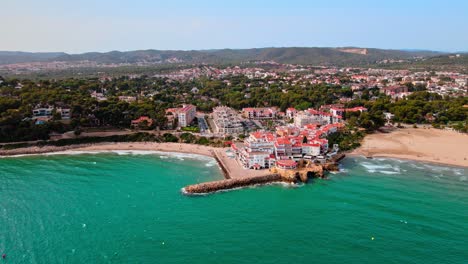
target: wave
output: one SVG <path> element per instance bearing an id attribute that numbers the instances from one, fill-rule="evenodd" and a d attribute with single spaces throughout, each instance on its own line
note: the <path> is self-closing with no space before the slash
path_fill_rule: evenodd
<path id="1" fill-rule="evenodd" d="M 64 151 L 60 151 L 47 153 L 27 154 L 21 154 L 9 156 L 0 156 L 2 158 L 14 158 L 32 156 L 44 156 L 67 155 L 85 155 L 89 154 L 93 155 L 110 153 L 120 155 L 157 155 L 163 159 L 171 157 L 176 158 L 180 160 L 188 159 L 192 159 L 208 161 L 213 161 L 214 159 L 205 155 L 188 153 L 170 152 L 161 151 L 145 150 L 109 150 L 89 151 L 68 150 Z"/>
<path id="2" fill-rule="evenodd" d="M 373 160 L 373 162 L 361 162 L 360 165 L 364 167 L 369 173 L 378 173 L 382 174 L 391 175 L 401 174 L 401 169 L 399 164 L 391 164 L 387 162 L 394 159 L 379 159 L 377 160 Z"/>
<path id="3" fill-rule="evenodd" d="M 216 160 L 213 159 L 211 160 L 207 163 L 204 165 L 207 167 L 212 167 L 217 166 L 217 164 Z"/>
<path id="4" fill-rule="evenodd" d="M 360 165 L 364 167 L 367 171 L 371 173 L 380 172 L 386 174 L 395 174 L 400 173 L 400 168 L 401 167 L 390 164 L 379 164 L 368 162 L 361 162 Z"/>
<path id="5" fill-rule="evenodd" d="M 394 174 L 400 174 L 400 172 L 398 171 L 378 171 L 379 173 L 391 175 Z"/>
<path id="6" fill-rule="evenodd" d="M 425 168 L 423 166 L 419 166 L 413 163 L 409 163 L 411 164 L 409 166 L 416 169 L 424 170 Z"/>
<path id="7" fill-rule="evenodd" d="M 374 160 L 379 161 L 392 161 L 400 163 L 406 163 L 409 161 L 407 160 L 395 158 L 387 158 L 381 157 L 377 157 L 375 158 L 374 159 Z"/>
<path id="8" fill-rule="evenodd" d="M 426 164 L 424 165 L 425 169 L 429 169 L 429 170 L 441 173 L 446 172 L 450 172 L 456 175 L 464 175 L 465 173 L 465 169 L 459 168 L 446 167 L 433 165 Z"/>
<path id="9" fill-rule="evenodd" d="M 364 167 L 368 170 L 372 170 L 387 169 L 392 169 L 393 167 L 393 165 L 389 164 L 378 164 L 367 162 L 361 162 L 360 165 Z"/>
<path id="10" fill-rule="evenodd" d="M 358 161 L 358 164 L 365 168 L 367 172 L 372 173 L 377 173 L 390 175 L 403 174 L 408 172 L 408 169 L 413 169 L 425 172 L 426 173 L 430 173 L 432 176 L 437 175 L 437 179 L 438 178 L 449 175 L 458 176 L 462 176 L 467 175 L 467 171 L 465 168 L 455 167 L 448 165 L 447 166 L 415 161 L 413 162 L 391 158 L 378 158 L 378 159 Z M 398 160 L 398 163 L 394 162 Z"/>

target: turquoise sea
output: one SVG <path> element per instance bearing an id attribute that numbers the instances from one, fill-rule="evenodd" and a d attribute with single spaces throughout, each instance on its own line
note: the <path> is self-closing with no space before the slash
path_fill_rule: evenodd
<path id="1" fill-rule="evenodd" d="M 342 164 L 343 172 L 330 175 L 328 180 L 315 180 L 307 185 L 295 186 L 274 185 L 248 188 L 204 196 L 184 196 L 180 191 L 185 185 L 223 178 L 214 160 L 199 156 L 137 152 L 119 152 L 115 153 L 27 156 L 0 159 L 0 252 L 7 255 L 0 263 L 234 263 L 419 263 L 468 263 L 468 169 L 386 159 L 346 158 Z"/>

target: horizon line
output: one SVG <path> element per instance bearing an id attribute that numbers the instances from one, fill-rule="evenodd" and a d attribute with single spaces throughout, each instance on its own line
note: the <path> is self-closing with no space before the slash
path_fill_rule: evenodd
<path id="1" fill-rule="evenodd" d="M 264 47 L 240 48 L 227 48 L 229 47 L 221 48 L 185 49 L 160 49 L 152 48 L 130 49 L 98 51 L 66 52 L 68 51 L 35 51 L 13 50 L 0 50 L 0 52 L 4 52 L 33 53 L 37 54 L 58 53 L 64 53 L 70 55 L 77 55 L 91 53 L 100 53 L 123 52 L 146 51 L 206 51 L 229 50 L 242 50 L 265 49 L 274 49 L 297 48 L 327 48 L 331 49 L 350 48 L 368 49 L 387 50 L 401 51 L 414 52 L 433 52 L 450 54 L 453 53 L 468 53 L 468 51 L 457 51 L 439 50 L 419 48 L 380 48 L 370 47 L 348 46 L 266 46 Z"/>

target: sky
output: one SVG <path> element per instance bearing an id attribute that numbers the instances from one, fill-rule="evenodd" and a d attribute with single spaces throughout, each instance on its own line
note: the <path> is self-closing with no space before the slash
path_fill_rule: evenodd
<path id="1" fill-rule="evenodd" d="M 265 0 L 191 0 L 73 0 L 0 0 L 0 50 L 19 51 L 81 53 L 95 51 L 103 52 L 115 50 L 122 51 L 148 49 L 173 50 L 279 47 L 339 47 L 348 46 L 396 49 L 420 49 L 444 51 L 468 51 L 468 0 L 425 1 L 419 0 L 289 0 L 285 1 Z"/>

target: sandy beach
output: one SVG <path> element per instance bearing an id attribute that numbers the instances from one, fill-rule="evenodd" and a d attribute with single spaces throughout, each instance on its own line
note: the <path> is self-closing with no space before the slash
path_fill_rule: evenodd
<path id="1" fill-rule="evenodd" d="M 389 133 L 378 133 L 369 135 L 365 137 L 361 147 L 350 153 L 352 155 L 361 155 L 369 157 L 384 157 L 404 159 L 458 166 L 468 167 L 468 135 L 452 131 L 429 128 L 402 128 Z"/>
<path id="2" fill-rule="evenodd" d="M 119 143 L 107 143 L 97 144 L 76 148 L 73 149 L 73 151 L 105 151 L 128 150 L 153 151 L 172 152 L 203 155 L 206 156 L 213 157 L 212 151 L 216 148 L 207 146 L 191 144 L 175 143 L 166 143 L 144 142 L 123 142 Z"/>
<path id="3" fill-rule="evenodd" d="M 212 157 L 217 157 L 218 162 L 226 169 L 227 173 L 230 178 L 261 176 L 270 174 L 268 170 L 248 170 L 241 167 L 234 158 L 229 158 L 225 151 L 230 148 L 217 148 L 193 144 L 171 143 L 136 142 L 134 143 L 110 143 L 94 145 L 72 149 L 75 151 L 102 151 L 125 150 L 140 150 L 153 151 L 172 152 L 194 154 L 202 155 Z"/>
<path id="4" fill-rule="evenodd" d="M 218 163 L 220 163 L 220 167 L 224 168 L 229 178 L 263 176 L 271 173 L 267 170 L 250 170 L 242 168 L 234 158 L 229 158 L 226 152 L 229 148 L 218 148 L 207 146 L 193 144 L 175 143 L 136 142 L 120 142 L 118 143 L 106 143 L 79 145 L 72 145 L 60 147 L 53 146 L 35 147 L 20 148 L 9 150 L 0 150 L 0 156 L 27 155 L 42 154 L 47 153 L 72 151 L 93 152 L 118 151 L 127 151 L 131 150 L 138 151 L 155 151 L 194 154 L 217 158 Z"/>

